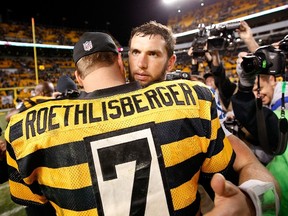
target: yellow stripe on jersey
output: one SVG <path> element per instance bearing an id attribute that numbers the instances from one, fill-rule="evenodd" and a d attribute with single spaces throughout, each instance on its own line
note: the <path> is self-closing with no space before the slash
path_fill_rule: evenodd
<path id="1" fill-rule="evenodd" d="M 200 153 L 205 152 L 207 151 L 208 143 L 209 145 L 209 140 L 208 140 L 204 137 L 193 136 L 179 141 L 177 142 L 171 143 L 164 145 L 160 146 L 163 153 L 163 157 L 164 161 L 166 167 L 170 167 L 180 163 Z"/>
<path id="2" fill-rule="evenodd" d="M 36 171 L 37 171 L 38 179 L 39 183 L 41 184 L 45 183 L 45 185 L 52 187 L 56 184 L 58 188 L 73 189 L 77 189 L 90 186 L 92 184 L 91 179 L 86 176 L 90 176 L 89 169 L 86 163 L 85 164 L 81 164 L 76 166 L 59 168 L 57 169 L 53 169 L 45 167 L 38 168 Z M 30 177 L 24 180 L 29 184 L 33 183 L 28 181 Z M 79 178 L 74 178 L 74 176 L 79 176 Z M 49 173 L 49 175 L 46 174 Z M 66 179 L 69 178 L 71 179 Z"/>
<path id="3" fill-rule="evenodd" d="M 199 171 L 190 181 L 183 184 L 176 188 L 172 189 L 171 188 L 172 200 L 173 198 L 174 209 L 178 210 L 186 207 L 195 201 L 196 197 L 196 193 L 198 189 L 197 184 L 199 176 Z"/>
<path id="4" fill-rule="evenodd" d="M 9 184 L 11 196 L 18 197 L 20 193 L 22 199 L 26 199 L 28 200 L 36 203 L 43 204 L 47 203 L 47 199 L 43 196 L 40 196 L 36 194 L 32 193 L 30 189 L 26 187 L 22 184 L 11 180 L 9 180 Z"/>
<path id="5" fill-rule="evenodd" d="M 232 155 L 233 153 L 233 149 L 228 139 L 228 138 L 225 137 L 224 141 L 223 139 L 224 145 L 223 150 L 216 155 L 215 155 L 210 159 L 206 159 L 204 163 L 203 162 L 203 166 L 202 170 L 207 173 L 214 173 L 222 171 L 228 165 L 231 160 Z"/>
<path id="6" fill-rule="evenodd" d="M 18 170 L 18 165 L 16 161 L 11 157 L 8 151 L 6 151 L 6 156 L 7 164 L 12 167 L 13 167 Z"/>

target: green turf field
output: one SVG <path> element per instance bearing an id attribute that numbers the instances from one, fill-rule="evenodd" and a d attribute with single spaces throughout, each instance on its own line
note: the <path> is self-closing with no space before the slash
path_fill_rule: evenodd
<path id="1" fill-rule="evenodd" d="M 18 205 L 13 202 L 10 197 L 9 186 L 8 182 L 7 182 L 3 184 L 0 184 L 0 216 L 26 216 L 25 210 L 23 206 Z M 0 126 L 2 129 L 3 130 L 2 135 L 0 138 L 0 139 L 4 139 L 3 133 L 4 135 L 5 128 L 7 125 L 7 123 L 5 119 L 5 115 L 7 114 L 8 110 L 0 110 Z"/>
<path id="2" fill-rule="evenodd" d="M 26 216 L 25 210 L 24 207 L 16 204 L 11 200 L 10 195 L 8 182 L 5 183 L 0 185 L 0 216 Z"/>

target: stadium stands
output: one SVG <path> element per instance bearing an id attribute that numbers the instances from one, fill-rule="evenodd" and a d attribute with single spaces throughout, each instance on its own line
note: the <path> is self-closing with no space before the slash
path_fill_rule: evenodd
<path id="1" fill-rule="evenodd" d="M 37 48 L 37 70 L 35 70 L 34 51 L 31 47 L 15 47 L 2 45 L 0 51 L 0 93 L 1 97 L 0 108 L 10 108 L 14 107 L 17 100 L 24 97 L 20 94 L 25 89 L 33 88 L 36 84 L 36 71 L 39 81 L 48 80 L 56 84 L 58 77 L 64 74 L 70 74 L 73 78 L 74 68 L 72 57 L 71 50 L 43 48 Z M 203 23 L 206 25 L 223 22 L 281 6 L 287 3 L 285 0 L 277 0 L 273 1 L 265 0 L 242 0 L 238 1 L 226 0 L 224 1 L 216 1 L 212 4 L 207 4 L 203 7 L 196 8 L 183 15 L 171 17 L 168 21 L 167 25 L 171 27 L 175 33 L 184 32 L 192 29 L 196 29 L 199 23 Z M 282 15 L 266 19 L 261 18 L 261 22 L 257 22 L 253 20 L 249 24 L 253 29 L 255 34 L 255 38 L 263 41 L 263 43 L 269 43 L 278 39 L 288 32 L 287 15 Z M 36 26 L 36 42 L 42 44 L 66 45 L 71 46 L 77 41 L 79 37 L 85 30 L 66 28 L 55 28 L 44 26 Z M 32 43 L 32 27 L 27 23 L 8 23 L 2 22 L 0 25 L 0 41 L 10 41 Z M 182 70 L 189 72 L 190 64 L 190 58 L 187 54 L 187 49 L 191 44 L 192 39 L 191 35 L 184 40 L 177 38 L 176 54 L 178 59 L 175 69 Z M 223 53 L 223 59 L 227 73 L 233 77 L 235 74 L 235 61 L 238 50 L 233 53 Z M 207 65 L 203 64 L 199 71 L 204 70 Z M 126 67 L 128 66 L 127 59 L 124 60 Z M 287 27 L 283 32 L 283 25 Z M 288 14 L 286 9 L 284 13 Z M 267 32 L 267 24 L 269 30 Z M 274 30 L 279 29 L 279 31 Z"/>

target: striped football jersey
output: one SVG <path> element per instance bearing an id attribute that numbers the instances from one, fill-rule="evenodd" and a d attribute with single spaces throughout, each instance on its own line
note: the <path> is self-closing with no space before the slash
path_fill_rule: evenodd
<path id="1" fill-rule="evenodd" d="M 154 84 L 146 88 L 140 89 L 136 83 L 132 83 L 97 91 L 87 94 L 83 98 L 71 99 L 56 99 L 38 104 L 12 117 L 4 135 L 7 141 L 7 157 L 10 173 L 9 181 L 12 200 L 23 205 L 43 205 L 49 201 L 56 210 L 57 215 L 67 215 L 88 216 L 92 215 L 107 216 L 136 216 L 197 215 L 200 210 L 200 196 L 197 190 L 199 183 L 208 189 L 213 173 L 221 172 L 228 180 L 234 175 L 233 165 L 235 154 L 220 125 L 213 93 L 203 83 L 187 80 L 174 80 Z"/>

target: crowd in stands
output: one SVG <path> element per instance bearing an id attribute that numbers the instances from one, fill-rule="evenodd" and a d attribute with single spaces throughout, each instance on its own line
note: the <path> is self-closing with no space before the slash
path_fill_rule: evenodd
<path id="1" fill-rule="evenodd" d="M 287 1 L 283 0 L 278 0 L 274 1 L 268 0 L 254 0 L 250 1 L 246 0 L 235 1 L 230 0 L 218 1 L 215 3 L 209 4 L 209 1 L 202 9 L 200 5 L 196 7 L 188 12 L 177 16 L 169 17 L 168 24 L 172 29 L 174 33 L 178 33 L 190 30 L 197 28 L 199 23 L 205 24 L 205 26 L 230 20 L 249 15 L 255 13 L 281 6 L 287 4 Z M 275 17 L 276 19 L 280 17 Z"/>
<path id="2" fill-rule="evenodd" d="M 0 108 L 10 108 L 14 107 L 16 100 L 23 98 L 22 93 L 28 89 L 36 86 L 36 72 L 40 82 L 48 80 L 55 84 L 60 75 L 67 74 L 72 75 L 74 71 L 74 64 L 71 57 L 71 50 L 65 50 L 41 48 L 37 48 L 37 71 L 35 67 L 33 48 L 23 48 L 8 46 L 1 46 L 0 55 L 0 89 L 5 89 L 0 91 L 2 98 L 0 102 Z M 246 15 L 280 6 L 285 4 L 284 0 L 269 1 L 265 0 L 258 0 L 249 1 L 245 0 L 237 1 L 227 0 L 205 5 L 200 11 L 199 8 L 192 9 L 188 14 L 184 14 L 180 17 L 171 17 L 168 21 L 168 26 L 172 29 L 174 33 L 195 29 L 199 23 L 203 23 L 207 25 L 211 24 L 211 20 L 217 23 Z M 36 38 L 36 43 L 62 45 L 74 45 L 84 30 L 67 28 L 61 28 L 42 26 L 35 26 Z M 25 42 L 32 43 L 32 36 L 31 23 L 6 23 L 2 22 L 0 25 L 0 40 L 5 41 Z M 236 67 L 237 51 L 235 55 L 225 56 L 222 58 L 226 72 L 233 82 L 237 80 Z M 191 73 L 191 66 L 190 58 L 186 52 L 177 54 L 177 61 L 174 70 L 180 70 L 186 72 Z M 207 72 L 208 65 L 204 62 L 199 64 L 199 71 L 203 73 Z M 128 67 L 127 59 L 124 58 L 124 67 Z M 115 38 L 113 38 L 118 46 L 120 45 Z"/>

